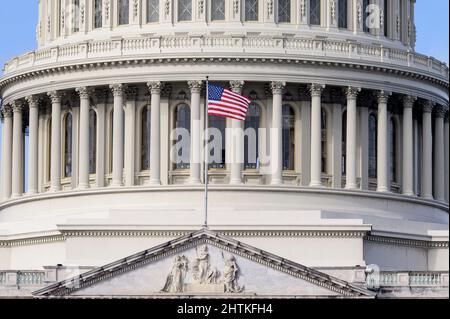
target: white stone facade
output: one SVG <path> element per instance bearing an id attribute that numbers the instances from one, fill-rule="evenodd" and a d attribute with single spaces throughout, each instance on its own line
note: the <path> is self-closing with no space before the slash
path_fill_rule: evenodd
<path id="1" fill-rule="evenodd" d="M 38 49 L 7 62 L 0 80 L 3 125 L 0 218 L 0 294 L 14 295 L 21 277 L 39 285 L 58 280 L 44 275 L 47 267 L 97 267 L 197 230 L 203 222 L 203 137 L 205 110 L 205 77 L 252 99 L 252 122 L 241 123 L 229 119 L 210 124 L 218 129 L 255 127 L 261 129 L 254 142 L 224 136 L 223 159 L 209 168 L 210 196 L 210 229 L 303 265 L 316 268 L 352 283 L 363 268 L 378 267 L 387 296 L 415 295 L 419 277 L 440 296 L 442 286 L 448 285 L 448 156 L 449 72 L 445 64 L 415 52 L 414 0 L 380 1 L 293 0 L 289 1 L 237 0 L 209 1 L 198 0 L 122 1 L 113 0 L 39 1 Z M 173 164 L 174 129 L 182 127 L 190 131 L 189 161 Z M 257 145 L 257 162 L 235 163 L 234 156 L 247 156 L 246 144 Z M 380 12 L 362 10 L 366 4 L 379 5 Z M 365 26 L 374 13 L 379 24 Z M 26 191 L 24 165 L 28 166 Z M 385 278 L 395 278 L 394 287 Z M 23 147 L 27 135 L 29 148 Z"/>

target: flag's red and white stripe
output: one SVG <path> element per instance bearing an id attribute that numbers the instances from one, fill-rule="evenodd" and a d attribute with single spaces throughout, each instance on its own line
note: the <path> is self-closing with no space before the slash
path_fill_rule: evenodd
<path id="1" fill-rule="evenodd" d="M 239 94 L 233 92 L 225 88 L 219 101 L 211 100 L 208 101 L 208 114 L 218 116 L 227 117 L 243 121 L 245 120 L 248 108 L 251 101 L 247 98 Z"/>

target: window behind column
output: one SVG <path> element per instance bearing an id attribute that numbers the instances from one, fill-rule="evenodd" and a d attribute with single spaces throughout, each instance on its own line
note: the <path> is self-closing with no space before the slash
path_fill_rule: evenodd
<path id="1" fill-rule="evenodd" d="M 250 104 L 247 112 L 247 116 L 245 120 L 244 127 L 244 169 L 256 169 L 260 166 L 258 165 L 259 159 L 259 132 L 261 117 L 261 109 L 256 103 Z"/>
<path id="2" fill-rule="evenodd" d="M 192 19 L 192 0 L 178 0 L 178 21 L 191 21 Z"/>
<path id="3" fill-rule="evenodd" d="M 347 152 L 346 148 L 347 142 L 347 111 L 344 111 L 342 115 L 342 141 L 342 152 L 341 171 L 343 176 L 347 175 L 346 174 L 346 168 Z"/>
<path id="4" fill-rule="evenodd" d="M 119 17 L 118 15 L 119 25 L 124 25 L 129 24 L 129 0 L 118 0 L 118 9 Z"/>
<path id="5" fill-rule="evenodd" d="M 377 178 L 377 120 L 376 115 L 372 113 L 369 117 L 369 150 L 368 148 L 369 156 L 369 164 L 368 162 L 369 168 L 369 178 Z"/>
<path id="6" fill-rule="evenodd" d="M 191 129 L 190 128 L 190 120 L 191 116 L 190 112 L 190 108 L 187 104 L 183 103 L 176 106 L 175 112 L 175 129 L 177 130 L 176 135 L 176 139 L 175 143 L 180 143 L 182 138 L 188 138 L 183 144 L 185 147 L 180 147 L 174 154 L 175 158 L 173 158 L 174 163 L 176 169 L 189 169 L 190 165 L 190 140 L 189 138 Z M 185 133 L 189 133 L 189 136 L 180 135 Z"/>
<path id="7" fill-rule="evenodd" d="M 67 178 L 72 176 L 72 117 L 71 113 L 67 113 L 64 117 L 63 128 L 64 126 L 64 137 L 63 144 L 64 142 L 63 148 L 64 152 L 63 165 L 64 172 L 63 170 L 63 177 Z"/>
<path id="8" fill-rule="evenodd" d="M 390 157 L 390 180 L 393 182 L 397 182 L 396 178 L 397 176 L 397 164 L 396 166 L 397 160 L 397 128 L 395 120 L 391 117 L 389 125 L 389 135 Z"/>
<path id="9" fill-rule="evenodd" d="M 103 25 L 103 0 L 95 0 L 94 7 L 94 27 L 97 28 L 101 28 Z"/>
<path id="10" fill-rule="evenodd" d="M 369 17 L 370 13 L 368 9 L 370 2 L 369 0 L 363 0 L 363 31 L 366 32 L 370 32 L 369 23 Z"/>
<path id="11" fill-rule="evenodd" d="M 225 20 L 225 0 L 211 0 L 211 19 L 212 21 L 216 21 Z"/>
<path id="12" fill-rule="evenodd" d="M 284 23 L 288 23 L 291 22 L 291 0 L 278 0 L 278 22 Z"/>
<path id="13" fill-rule="evenodd" d="M 49 182 L 51 181 L 51 155 L 52 135 L 52 118 L 50 117 L 48 118 L 47 127 L 47 141 L 48 141 L 46 146 L 47 148 L 46 157 L 47 155 L 47 163 L 46 168 L 47 166 L 46 175 L 46 181 Z"/>
<path id="14" fill-rule="evenodd" d="M 345 29 L 348 28 L 348 0 L 338 0 L 338 27 L 341 28 Z"/>
<path id="15" fill-rule="evenodd" d="M 151 124 L 151 116 L 150 107 L 146 106 L 142 109 L 141 118 L 141 157 L 140 162 L 141 170 L 150 170 L 150 150 L 151 146 L 150 144 Z"/>
<path id="16" fill-rule="evenodd" d="M 390 13 L 388 7 L 388 2 L 391 0 L 384 0 L 384 17 L 383 15 L 384 23 L 384 35 L 387 36 L 388 36 L 388 26 L 389 20 L 388 18 Z"/>
<path id="17" fill-rule="evenodd" d="M 294 170 L 295 146 L 295 113 L 292 107 L 288 105 L 283 105 L 282 112 L 282 119 L 283 123 L 282 132 L 282 141 L 283 163 L 283 170 Z"/>
<path id="18" fill-rule="evenodd" d="M 147 2 L 147 23 L 151 23 L 158 22 L 159 20 L 159 1 L 161 0 L 146 0 Z"/>
<path id="19" fill-rule="evenodd" d="M 89 114 L 89 174 L 95 174 L 96 172 L 96 159 L 97 151 L 96 153 L 97 143 L 97 120 L 96 111 L 92 109 L 90 109 Z"/>
<path id="20" fill-rule="evenodd" d="M 208 141 L 211 145 L 216 145 L 217 147 L 210 150 L 209 157 L 209 168 L 218 168 L 222 169 L 225 168 L 225 137 L 226 119 L 223 117 L 213 116 L 209 116 L 209 129 L 217 129 L 208 131 L 210 135 Z M 220 139 L 214 143 L 214 139 Z M 217 133 L 213 136 L 214 131 Z M 214 153 L 218 151 L 220 153 Z"/>
<path id="21" fill-rule="evenodd" d="M 245 0 L 245 21 L 258 21 L 258 0 Z"/>
<path id="22" fill-rule="evenodd" d="M 321 110 L 321 165 L 322 173 L 327 173 L 328 148 L 328 138 L 327 134 L 328 118 L 327 113 L 323 107 Z"/>
<path id="23" fill-rule="evenodd" d="M 309 14 L 310 22 L 311 25 L 320 25 L 321 23 L 321 0 L 310 0 L 310 10 Z"/>
<path id="24" fill-rule="evenodd" d="M 73 0 L 72 5 L 73 22 L 72 20 L 73 26 L 72 31 L 75 32 L 79 32 L 80 28 L 80 0 Z"/>

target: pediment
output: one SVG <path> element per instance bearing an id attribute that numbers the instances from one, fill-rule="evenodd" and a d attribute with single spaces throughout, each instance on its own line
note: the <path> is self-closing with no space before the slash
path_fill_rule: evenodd
<path id="1" fill-rule="evenodd" d="M 49 286 L 32 293 L 38 297 L 102 297 L 171 298 L 180 296 L 255 297 L 323 297 L 370 298 L 374 295 L 367 290 L 313 269 L 284 259 L 209 230 L 204 229 L 90 271 L 83 274 Z"/>

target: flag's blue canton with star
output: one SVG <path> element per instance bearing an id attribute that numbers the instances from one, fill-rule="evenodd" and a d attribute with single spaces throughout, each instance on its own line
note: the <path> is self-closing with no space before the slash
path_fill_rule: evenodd
<path id="1" fill-rule="evenodd" d="M 242 121 L 245 120 L 248 108 L 251 101 L 247 98 L 239 94 L 229 90 L 217 85 L 209 84 L 208 82 L 208 114 L 216 116 L 226 117 Z"/>

